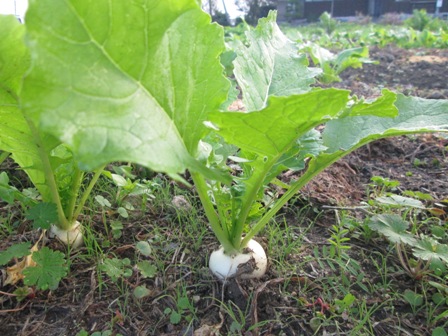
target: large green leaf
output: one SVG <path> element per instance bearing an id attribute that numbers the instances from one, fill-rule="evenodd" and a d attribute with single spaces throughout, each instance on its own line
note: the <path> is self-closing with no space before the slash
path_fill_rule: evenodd
<path id="1" fill-rule="evenodd" d="M 375 109 L 379 112 L 374 116 L 361 116 L 346 118 L 342 118 L 328 122 L 323 135 L 324 144 L 329 148 L 327 152 L 332 153 L 339 151 L 353 150 L 355 148 L 374 140 L 386 137 L 414 133 L 433 132 L 437 131 L 442 132 L 448 132 L 448 100 L 433 100 L 413 97 L 409 97 L 399 94 L 395 104 L 398 109 L 398 116 L 394 118 L 384 118 L 380 116 L 384 109 L 381 105 L 377 106 L 373 105 L 370 107 L 370 111 L 373 115 Z"/>
<path id="2" fill-rule="evenodd" d="M 348 154 L 354 150 L 372 141 L 382 138 L 415 133 L 432 132 L 448 132 L 448 100 L 431 100 L 413 97 L 407 97 L 398 93 L 395 105 L 398 110 L 398 115 L 394 118 L 384 118 L 390 115 L 391 109 L 385 106 L 385 102 L 391 99 L 379 99 L 375 102 L 371 103 L 367 110 L 373 115 L 364 115 L 354 116 L 349 114 L 337 119 L 330 120 L 326 125 L 323 135 L 323 143 L 328 149 L 310 160 L 304 182 L 308 181 L 334 162 Z M 384 117 L 380 116 L 384 113 Z"/>
<path id="3" fill-rule="evenodd" d="M 11 156 L 28 175 L 33 183 L 41 194 L 44 200 L 50 201 L 51 199 L 44 174 L 38 146 L 20 107 L 21 102 L 19 98 L 23 76 L 28 69 L 30 64 L 30 59 L 28 51 L 24 43 L 23 38 L 25 31 L 25 27 L 19 23 L 14 16 L 0 16 L 0 150 L 11 152 Z M 58 145 L 58 141 L 54 138 L 46 135 L 42 135 L 42 144 L 48 152 Z"/>
<path id="4" fill-rule="evenodd" d="M 241 43 L 237 51 L 237 57 L 234 62 L 234 73 L 243 93 L 243 102 L 248 111 L 260 110 L 265 107 L 269 96 L 287 96 L 305 92 L 310 90 L 309 86 L 314 82 L 314 78 L 322 72 L 318 69 L 308 67 L 308 61 L 305 55 L 298 56 L 298 47 L 284 35 L 276 24 L 276 12 L 270 12 L 267 18 L 259 20 L 259 24 L 254 30 L 246 32 L 248 48 Z"/>
<path id="5" fill-rule="evenodd" d="M 55 1 L 51 0 L 31 0 L 26 18 L 27 26 L 27 39 L 34 65 L 25 81 L 23 96 L 25 109 L 34 119 L 40 121 L 40 126 L 71 146 L 83 168 L 90 169 L 115 160 L 133 161 L 159 171 L 177 173 L 189 168 L 198 170 L 202 169 L 192 157 L 196 153 L 198 142 L 208 130 L 202 124 L 210 110 L 217 110 L 226 98 L 229 83 L 223 76 L 219 56 L 224 49 L 222 28 L 210 23 L 210 18 L 192 0 L 138 0 L 134 1 L 82 0 Z"/>
<path id="6" fill-rule="evenodd" d="M 344 90 L 330 89 L 318 89 L 307 93 L 285 97 L 271 97 L 266 108 L 260 111 L 255 111 L 247 113 L 235 112 L 218 112 L 211 115 L 211 121 L 217 126 L 218 132 L 229 142 L 236 145 L 245 150 L 270 157 L 276 157 L 283 154 L 290 149 L 297 139 L 316 126 L 338 116 L 347 104 L 349 92 Z"/>

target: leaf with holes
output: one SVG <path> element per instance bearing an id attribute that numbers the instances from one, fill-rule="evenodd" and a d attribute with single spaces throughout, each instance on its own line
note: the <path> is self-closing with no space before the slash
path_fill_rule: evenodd
<path id="1" fill-rule="evenodd" d="M 30 252 L 31 243 L 29 242 L 23 242 L 25 243 L 14 244 L 4 251 L 0 251 L 0 266 L 7 264 L 11 259 L 16 258 L 20 258 L 28 255 L 32 252 Z"/>

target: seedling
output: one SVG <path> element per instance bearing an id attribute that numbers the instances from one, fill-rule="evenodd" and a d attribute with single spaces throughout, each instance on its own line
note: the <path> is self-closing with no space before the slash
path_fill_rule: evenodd
<path id="1" fill-rule="evenodd" d="M 416 279 L 421 279 L 430 269 L 431 263 L 440 262 L 448 264 L 448 245 L 440 243 L 435 239 L 421 235 L 420 236 L 414 235 L 407 231 L 409 227 L 409 223 L 396 214 L 383 214 L 371 218 L 369 224 L 370 228 L 384 235 L 390 242 L 394 243 L 397 255 L 401 265 L 408 275 Z M 416 259 L 409 258 L 406 246 L 412 247 L 412 253 Z"/>

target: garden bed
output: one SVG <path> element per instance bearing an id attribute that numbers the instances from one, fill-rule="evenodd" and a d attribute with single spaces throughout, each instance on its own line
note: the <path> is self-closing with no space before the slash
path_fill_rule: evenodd
<path id="1" fill-rule="evenodd" d="M 170 191 L 159 203 L 151 203 L 141 211 L 130 213 L 130 220 L 121 219 L 124 234 L 114 240 L 112 247 L 107 246 L 103 221 L 118 219 L 116 214 L 103 211 L 92 203 L 85 219 L 98 234 L 101 252 L 83 249 L 72 254 L 70 272 L 55 291 L 39 291 L 20 302 L 6 295 L 1 296 L 0 335 L 77 335 L 83 329 L 86 336 L 95 331 L 111 331 L 125 335 L 288 335 L 343 334 L 355 331 L 380 335 L 430 335 L 432 328 L 443 325 L 443 320 L 435 320 L 436 316 L 447 309 L 446 305 L 435 306 L 430 303 L 419 309 L 402 298 L 406 288 L 421 294 L 426 289 L 428 297 L 436 291 L 403 273 L 387 241 L 377 237 L 367 240 L 360 238 L 357 229 L 349 236 L 351 248 L 340 258 L 328 254 L 330 230 L 344 210 L 324 209 L 323 206 L 347 207 L 356 206 L 369 199 L 368 186 L 373 175 L 400 181 L 397 193 L 407 190 L 431 194 L 431 206 L 443 208 L 448 197 L 448 140 L 435 134 L 395 138 L 375 142 L 354 152 L 318 176 L 285 208 L 280 217 L 261 234 L 259 240 L 270 252 L 270 270 L 261 280 L 232 280 L 225 286 L 212 277 L 206 265 L 207 255 L 218 242 L 206 227 L 203 215 L 177 208 L 170 203 L 174 194 L 183 196 L 187 203 L 196 203 L 195 196 L 182 186 L 168 182 L 161 176 L 156 176 L 165 191 Z M 422 97 L 435 99 L 448 98 L 446 71 L 448 67 L 448 50 L 404 50 L 389 46 L 383 49 L 371 49 L 371 57 L 379 61 L 379 65 L 364 65 L 363 69 L 350 69 L 342 74 L 343 81 L 335 86 L 351 89 L 356 95 L 368 97 L 378 96 L 380 88 L 387 88 Z M 143 237 L 151 241 L 152 253 L 149 258 L 158 267 L 154 277 L 144 278 L 134 270 L 131 276 L 113 281 L 96 267 L 101 258 L 130 258 L 132 266 L 139 257 L 133 245 Z M 0 250 L 25 239 L 37 240 L 38 236 L 17 208 L 0 203 L 1 220 L 12 222 L 13 234 L 1 239 Z M 151 292 L 140 300 L 134 297 L 133 290 L 143 283 Z M 202 220 L 196 228 L 188 228 L 177 223 L 193 216 Z M 353 217 L 362 222 L 364 215 L 355 211 L 344 215 L 345 221 Z M 16 184 L 26 186 L 24 176 L 18 172 Z M 65 247 L 55 242 L 48 242 L 52 247 L 65 252 Z M 346 299 L 350 309 L 340 310 Z M 355 301 L 350 304 L 348 294 L 354 295 Z M 5 286 L 1 291 L 10 293 L 11 287 Z M 7 161 L 1 169 L 12 168 Z M 2 282 L 6 274 L 2 268 Z"/>

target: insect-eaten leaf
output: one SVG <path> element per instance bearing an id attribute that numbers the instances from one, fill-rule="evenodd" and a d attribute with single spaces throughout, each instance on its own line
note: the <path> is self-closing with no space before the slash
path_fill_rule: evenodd
<path id="1" fill-rule="evenodd" d="M 24 270 L 29 267 L 36 265 L 35 261 L 32 258 L 31 253 L 35 252 L 39 249 L 37 248 L 40 239 L 27 253 L 24 259 L 23 259 L 12 266 L 7 268 L 7 277 L 3 285 L 7 285 L 9 284 L 13 285 L 17 283 L 24 278 Z"/>
<path id="2" fill-rule="evenodd" d="M 51 225 L 58 221 L 57 206 L 53 203 L 43 202 L 37 204 L 33 206 L 27 211 L 26 218 L 33 221 L 33 228 L 36 229 L 40 228 L 43 229 L 49 229 Z"/>
<path id="3" fill-rule="evenodd" d="M 7 264 L 11 259 L 16 258 L 20 258 L 28 255 L 31 254 L 30 248 L 32 243 L 28 242 L 22 242 L 24 243 L 15 244 L 9 247 L 7 250 L 0 252 L 0 266 Z"/>

